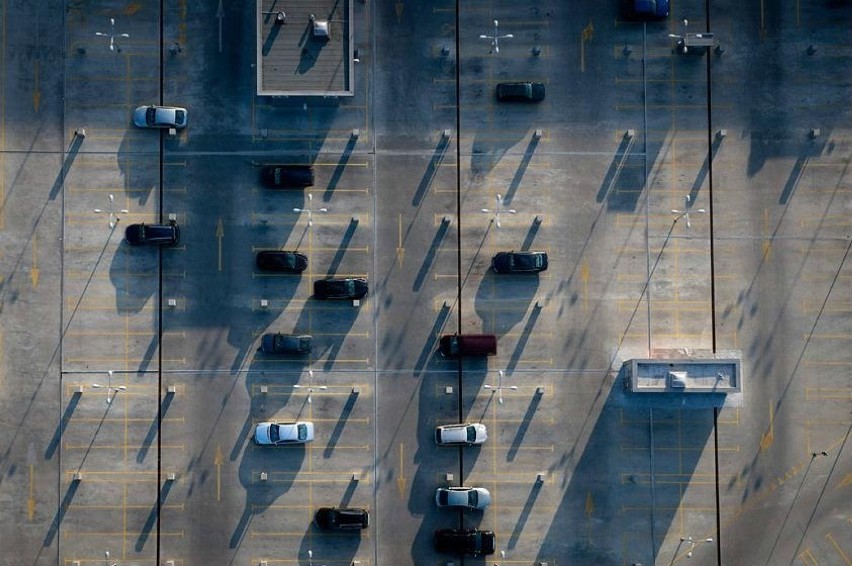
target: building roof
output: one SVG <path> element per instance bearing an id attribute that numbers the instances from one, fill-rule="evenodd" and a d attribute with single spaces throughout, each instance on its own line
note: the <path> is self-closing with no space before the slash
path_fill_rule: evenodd
<path id="1" fill-rule="evenodd" d="M 351 29 L 353 0 L 256 0 L 256 48 L 257 94 L 263 96 L 351 96 L 353 92 L 353 37 Z M 328 37 L 321 37 L 314 32 L 315 24 L 320 30 L 327 21 Z M 278 13 L 284 13 L 283 23 L 279 23 Z"/>

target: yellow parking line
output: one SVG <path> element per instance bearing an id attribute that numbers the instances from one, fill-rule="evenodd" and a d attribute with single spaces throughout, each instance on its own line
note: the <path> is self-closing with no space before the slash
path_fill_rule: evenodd
<path id="1" fill-rule="evenodd" d="M 110 445 L 88 444 L 82 444 L 78 445 L 65 443 L 67 444 L 63 444 L 64 449 L 69 450 L 89 450 L 102 449 L 120 450 L 124 451 L 129 447 L 138 448 L 138 444 L 122 444 Z M 161 449 L 176 450 L 185 450 L 185 445 L 160 445 Z"/>

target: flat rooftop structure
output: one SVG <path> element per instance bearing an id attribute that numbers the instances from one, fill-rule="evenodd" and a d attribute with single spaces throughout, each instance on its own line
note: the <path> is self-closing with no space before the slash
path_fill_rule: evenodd
<path id="1" fill-rule="evenodd" d="M 257 92 L 258 96 L 353 96 L 352 78 L 354 62 L 351 24 L 353 17 L 353 0 L 257 0 L 256 7 L 256 45 Z"/>
<path id="2" fill-rule="evenodd" d="M 691 393 L 739 393 L 742 389 L 742 375 L 740 359 L 729 358 L 721 359 L 633 359 L 628 361 L 627 384 L 633 393 L 657 393 L 668 392 Z"/>

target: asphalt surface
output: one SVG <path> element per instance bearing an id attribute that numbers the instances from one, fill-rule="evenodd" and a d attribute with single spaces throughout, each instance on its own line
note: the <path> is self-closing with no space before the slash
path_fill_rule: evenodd
<path id="1" fill-rule="evenodd" d="M 0 565 L 379 564 L 677 564 L 849 564 L 852 553 L 850 430 L 850 286 L 852 117 L 849 106 L 852 6 L 848 1 L 747 4 L 724 1 L 678 3 L 664 22 L 625 22 L 613 2 L 354 3 L 355 95 L 350 98 L 256 98 L 254 4 L 1 2 L 0 98 Z M 621 364 L 633 358 L 713 354 L 742 356 L 745 392 L 722 401 L 680 394 L 640 397 L 624 392 Z M 498 536 L 495 556 L 459 559 L 433 551 L 436 527 L 490 528 Z M 250 442 L 255 423 L 276 420 L 313 420 L 317 439 L 304 447 L 261 448 Z M 441 333 L 495 333 L 499 352 L 488 359 L 445 360 L 435 351 Z M 177 104 L 189 110 L 189 126 L 176 134 L 135 129 L 129 120 L 136 105 Z M 303 191 L 271 191 L 259 185 L 260 166 L 270 163 L 313 163 L 317 184 Z M 122 238 L 128 223 L 167 221 L 171 214 L 182 229 L 178 247 L 132 248 Z M 318 506 L 369 508 L 371 526 L 358 535 L 321 532 L 311 522 Z M 313 299 L 312 281 L 329 276 L 368 277 L 371 293 L 358 305 Z M 551 267 L 539 275 L 496 275 L 489 267 L 494 252 L 512 250 L 546 250 Z M 485 512 L 436 509 L 434 489 L 447 485 L 486 486 L 494 501 Z M 315 350 L 305 357 L 271 357 L 256 353 L 263 332 L 313 334 Z M 454 422 L 486 423 L 490 440 L 480 447 L 436 447 L 433 427 Z M 309 255 L 309 268 L 301 275 L 268 274 L 254 268 L 255 252 L 289 248 Z M 548 97 L 539 104 L 499 104 L 492 95 L 498 81 L 544 81 Z M 713 31 L 718 49 L 678 54 L 673 46 L 685 32 Z M 499 53 L 488 45 L 498 19 Z"/>

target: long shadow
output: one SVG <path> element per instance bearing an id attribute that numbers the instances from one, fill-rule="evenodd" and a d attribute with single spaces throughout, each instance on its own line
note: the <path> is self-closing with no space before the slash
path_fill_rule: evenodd
<path id="1" fill-rule="evenodd" d="M 327 270 L 327 276 L 330 277 L 336 273 L 344 257 L 348 247 L 358 226 L 358 222 L 351 220 L 350 221 L 333 258 L 332 259 Z"/>
<path id="2" fill-rule="evenodd" d="M 339 506 L 342 507 L 348 507 L 355 492 L 358 486 L 358 482 L 354 481 L 350 481 L 345 492 L 341 498 Z"/>
<path id="3" fill-rule="evenodd" d="M 779 198 L 779 204 L 786 205 L 789 201 L 800 180 L 806 165 L 809 160 L 809 156 L 803 155 L 799 155 L 796 160 L 795 164 L 793 166 Z"/>
<path id="4" fill-rule="evenodd" d="M 59 530 L 62 521 L 73 499 L 74 495 L 79 487 L 80 481 L 71 481 L 49 529 L 48 530 L 43 541 L 43 546 L 47 547 L 51 545 Z"/>
<path id="5" fill-rule="evenodd" d="M 142 463 L 144 460 L 157 434 L 159 426 L 158 427 L 159 422 L 158 418 L 154 418 L 136 456 L 137 463 Z M 174 398 L 174 393 L 167 393 L 162 402 L 161 413 L 162 417 L 164 418 L 168 409 Z"/>
<path id="6" fill-rule="evenodd" d="M 504 204 L 510 204 L 523 178 L 540 140 L 537 136 L 532 136 L 524 152 L 523 157 L 512 179 L 504 196 Z"/>
<path id="7" fill-rule="evenodd" d="M 239 470 L 239 480 L 246 493 L 245 507 L 229 541 L 229 549 L 238 548 L 254 515 L 261 514 L 281 496 L 292 487 L 294 479 L 304 462 L 306 450 L 303 445 L 280 447 L 264 447 L 250 446 L 244 451 Z M 269 476 L 267 481 L 259 480 L 261 472 L 267 472 Z"/>
<path id="8" fill-rule="evenodd" d="M 630 137 L 625 134 L 618 146 L 606 174 L 603 179 L 599 190 L 596 196 L 596 202 L 600 203 L 604 202 L 617 182 L 635 142 L 635 135 Z"/>
<path id="9" fill-rule="evenodd" d="M 348 419 L 359 396 L 351 393 L 331 434 L 326 447 L 323 453 L 323 458 L 330 458 L 342 433 Z"/>
<path id="10" fill-rule="evenodd" d="M 535 219 L 534 219 L 526 235 L 521 247 L 521 251 L 529 251 L 540 229 L 541 223 Z"/>
<path id="11" fill-rule="evenodd" d="M 721 145 L 723 137 L 716 135 L 711 145 L 710 155 L 706 156 L 704 161 L 694 182 L 689 194 L 690 198 L 690 202 L 694 203 L 702 186 L 708 174 L 710 161 L 714 159 Z"/>
<path id="12" fill-rule="evenodd" d="M 323 194 L 323 202 L 329 202 L 341 178 L 350 159 L 358 138 L 351 135 L 337 165 L 329 180 L 325 191 Z"/>
<path id="13" fill-rule="evenodd" d="M 513 462 L 529 428 L 531 422 L 541 402 L 542 394 L 536 391 L 528 406 L 521 423 L 512 442 L 510 449 L 507 454 L 507 460 Z"/>
<path id="14" fill-rule="evenodd" d="M 159 502 L 153 506 L 146 521 L 141 530 L 135 545 L 135 552 L 141 552 L 147 540 L 159 517 L 159 510 L 165 502 L 174 482 L 172 481 L 166 481 L 161 488 L 159 496 Z"/>
<path id="15" fill-rule="evenodd" d="M 413 283 L 413 289 L 415 292 L 419 291 L 423 284 L 439 249 L 447 233 L 450 223 L 442 221 L 438 229 L 424 258 L 419 271 Z"/>
<path id="16" fill-rule="evenodd" d="M 82 396 L 79 392 L 75 392 L 65 410 L 52 438 L 45 451 L 45 459 L 51 459 L 59 445 L 63 434 Z"/>
<path id="17" fill-rule="evenodd" d="M 434 151 L 431 159 L 425 170 L 412 199 L 412 206 L 419 206 L 423 199 L 429 186 L 430 186 L 439 167 L 444 158 L 446 150 L 449 144 L 449 138 L 442 136 L 437 145 Z"/>
<path id="18" fill-rule="evenodd" d="M 78 154 L 84 138 L 76 134 L 69 148 L 61 169 L 52 187 L 48 197 L 49 202 L 55 200 L 58 195 L 73 164 Z"/>
<path id="19" fill-rule="evenodd" d="M 490 270 L 483 277 L 474 297 L 474 308 L 476 313 L 483 321 L 483 329 L 499 336 L 507 333 L 525 317 L 531 303 L 539 289 L 540 281 L 539 274 L 499 275 Z"/>
<path id="20" fill-rule="evenodd" d="M 532 331 L 540 315 L 542 309 L 539 306 L 533 305 L 530 315 L 519 338 L 514 350 L 507 364 L 507 372 L 513 372 L 516 368 L 521 356 L 529 340 Z"/>
<path id="21" fill-rule="evenodd" d="M 283 26 L 283 25 L 274 24 L 270 30 L 268 35 L 263 44 L 262 51 L 263 56 L 267 56 L 269 54 L 274 43 Z"/>
<path id="22" fill-rule="evenodd" d="M 543 482 L 535 482 L 532 487 L 507 544 L 508 549 L 514 549 L 528 519 L 534 505 L 540 493 Z"/>
<path id="23" fill-rule="evenodd" d="M 559 561 L 581 566 L 606 564 L 657 563 L 674 550 L 671 546 L 661 547 L 668 537 L 670 528 L 678 528 L 677 518 L 685 491 L 681 487 L 689 483 L 703 454 L 702 450 L 668 450 L 673 445 L 705 446 L 713 430 L 713 406 L 718 404 L 720 397 L 686 393 L 632 394 L 623 388 L 624 370 L 613 380 L 605 379 L 603 383 L 608 389 L 606 400 L 595 403 L 588 418 L 594 425 L 580 455 L 575 452 L 586 427 L 573 431 L 565 441 L 565 446 L 573 446 L 547 471 L 551 474 L 560 472 L 574 460 L 574 472 L 565 478 L 567 485 L 541 544 L 537 561 L 548 561 L 558 557 Z M 635 451 L 626 457 L 622 452 L 622 446 L 648 446 L 644 452 Z M 613 544 L 593 544 L 602 539 L 620 542 Z"/>
<path id="24" fill-rule="evenodd" d="M 445 325 L 449 316 L 451 310 L 449 304 L 444 304 L 439 311 L 433 326 L 428 335 L 428 338 L 414 366 L 414 373 L 418 376 L 422 373 L 429 361 L 434 359 L 436 345 L 438 337 Z"/>

